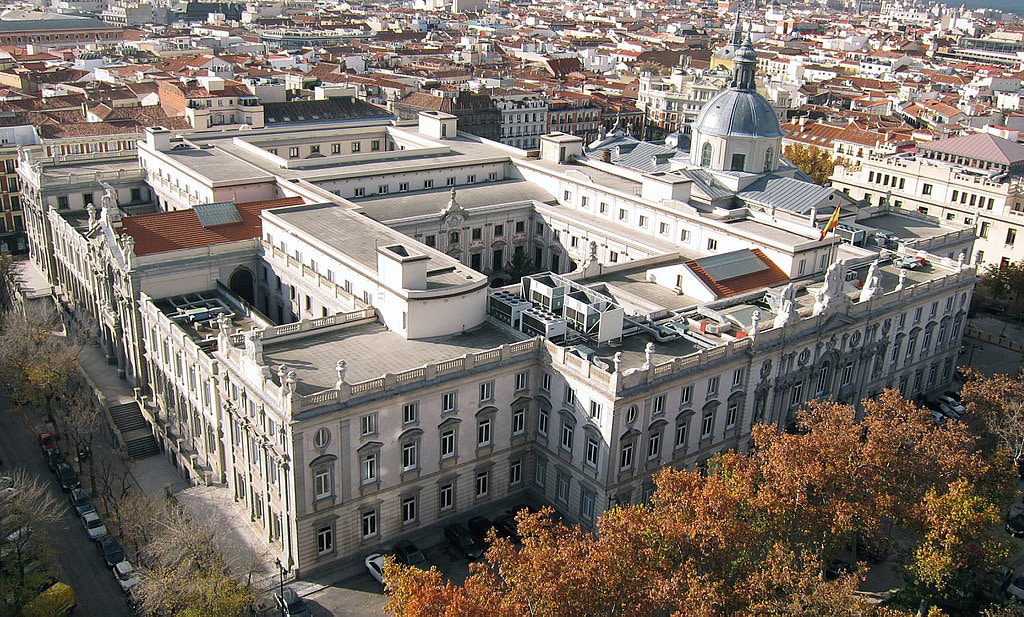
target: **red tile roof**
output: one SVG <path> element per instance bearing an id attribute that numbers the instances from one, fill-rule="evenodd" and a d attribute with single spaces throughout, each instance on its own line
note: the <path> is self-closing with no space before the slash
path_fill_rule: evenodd
<path id="1" fill-rule="evenodd" d="M 201 224 L 194 210 L 190 209 L 133 216 L 123 218 L 121 233 L 132 236 L 135 241 L 135 254 L 138 256 L 256 238 L 261 236 L 261 212 L 265 209 L 302 204 L 304 200 L 300 197 L 288 197 L 278 199 L 234 204 L 241 217 L 241 222 L 205 227 Z"/>
<path id="2" fill-rule="evenodd" d="M 723 280 L 715 280 L 694 260 L 690 260 L 685 264 L 719 299 L 752 290 L 776 285 L 789 280 L 788 275 L 772 262 L 760 249 L 755 248 L 750 250 L 766 265 L 767 269 Z"/>

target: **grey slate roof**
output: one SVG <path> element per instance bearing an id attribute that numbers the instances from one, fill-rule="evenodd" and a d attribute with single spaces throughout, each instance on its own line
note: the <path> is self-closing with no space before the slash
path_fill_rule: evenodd
<path id="1" fill-rule="evenodd" d="M 7 33 L 33 32 L 61 30 L 102 29 L 108 29 L 116 27 L 100 20 L 92 18 L 31 11 L 16 11 L 4 15 L 0 20 L 0 32 Z"/>
<path id="2" fill-rule="evenodd" d="M 796 179 L 769 174 L 755 181 L 737 194 L 739 198 L 800 214 L 807 214 L 822 201 L 835 193 L 835 189 L 831 187 L 826 187 Z"/>
<path id="3" fill-rule="evenodd" d="M 674 158 L 681 158 L 688 159 L 688 154 L 684 151 L 656 143 L 640 141 L 628 135 L 612 133 L 604 139 L 593 143 L 587 153 L 594 158 L 600 158 L 603 151 L 611 151 L 611 162 L 626 167 L 648 173 L 662 171 L 666 172 L 671 170 L 670 160 Z"/>
<path id="4" fill-rule="evenodd" d="M 731 88 L 720 93 L 703 106 L 693 126 L 693 132 L 724 137 L 733 136 L 760 137 L 783 137 L 778 118 L 770 103 L 755 91 L 750 91 Z"/>
<path id="5" fill-rule="evenodd" d="M 369 118 L 394 118 L 393 114 L 382 108 L 364 101 L 350 97 L 336 97 L 323 100 L 297 101 L 273 103 L 264 103 L 265 120 L 268 125 L 290 123 L 312 123 L 342 120 L 359 120 Z"/>

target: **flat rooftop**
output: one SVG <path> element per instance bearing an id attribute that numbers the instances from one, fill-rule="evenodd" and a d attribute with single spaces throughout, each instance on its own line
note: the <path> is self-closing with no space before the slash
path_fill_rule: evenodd
<path id="1" fill-rule="evenodd" d="M 391 194 L 349 199 L 358 205 L 361 211 L 375 220 L 386 223 L 408 218 L 433 215 L 440 216 L 441 211 L 450 203 L 452 193 L 449 187 L 405 193 Z M 523 180 L 508 180 L 467 185 L 461 185 L 456 188 L 455 199 L 460 206 L 469 211 L 481 208 L 538 201 L 547 203 L 557 201 L 555 197 L 537 184 Z"/>
<path id="2" fill-rule="evenodd" d="M 945 226 L 940 223 L 892 212 L 885 213 L 856 221 L 859 225 L 865 225 L 885 231 L 891 232 L 901 239 L 922 238 L 928 238 L 945 234 L 958 229 Z"/>
<path id="3" fill-rule="evenodd" d="M 364 215 L 337 204 L 314 204 L 274 209 L 263 214 L 269 220 L 276 218 L 320 243 L 375 272 L 377 268 L 377 247 L 394 244 L 414 246 L 416 252 L 427 255 L 432 262 L 428 265 L 427 289 L 439 289 L 487 281 L 486 275 L 478 273 L 449 256 L 414 241 L 407 236 L 371 220 Z"/>
<path id="4" fill-rule="evenodd" d="M 341 330 L 328 330 L 300 338 L 272 339 L 266 342 L 263 349 L 265 362 L 275 371 L 282 364 L 295 371 L 299 380 L 298 392 L 305 395 L 336 387 L 337 375 L 336 367 L 338 360 L 343 359 L 347 362 L 346 382 L 353 383 L 377 378 L 387 373 L 397 373 L 421 367 L 425 365 L 499 347 L 503 344 L 526 340 L 528 337 L 488 322 L 478 328 L 462 333 L 428 339 L 408 340 L 377 323 L 365 324 Z"/>

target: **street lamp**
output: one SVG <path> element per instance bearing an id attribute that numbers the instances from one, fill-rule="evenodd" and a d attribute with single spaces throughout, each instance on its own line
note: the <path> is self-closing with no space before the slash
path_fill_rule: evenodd
<path id="1" fill-rule="evenodd" d="M 275 564 L 279 570 L 280 590 L 279 600 L 278 601 L 280 610 L 282 617 L 286 617 L 286 609 L 284 595 L 284 577 L 285 569 L 280 559 L 281 558 L 275 558 Z"/>

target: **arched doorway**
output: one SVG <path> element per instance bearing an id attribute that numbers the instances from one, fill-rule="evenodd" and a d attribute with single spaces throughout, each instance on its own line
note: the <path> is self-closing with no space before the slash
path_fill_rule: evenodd
<path id="1" fill-rule="evenodd" d="M 229 286 L 230 290 L 251 305 L 254 305 L 254 278 L 252 273 L 248 270 L 244 268 L 240 268 L 231 275 L 229 282 Z"/>

